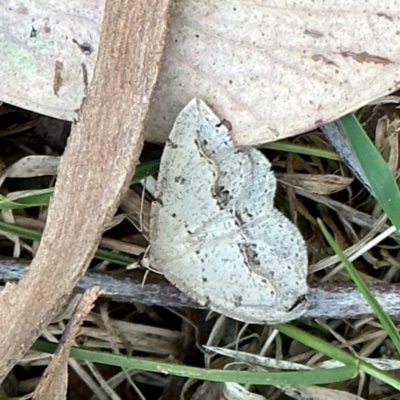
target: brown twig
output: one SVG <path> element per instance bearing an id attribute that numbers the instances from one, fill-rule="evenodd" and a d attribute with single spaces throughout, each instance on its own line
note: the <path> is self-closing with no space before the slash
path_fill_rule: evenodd
<path id="1" fill-rule="evenodd" d="M 74 292 L 81 293 L 94 286 L 99 286 L 104 290 L 101 295 L 114 301 L 134 303 L 136 302 L 145 304 L 179 308 L 183 307 L 204 308 L 162 279 L 148 279 L 145 285 L 142 285 L 142 275 L 133 273 L 125 274 L 120 278 L 109 273 L 89 272 L 78 281 Z M 363 316 L 373 316 L 372 311 L 356 288 L 349 286 L 327 285 L 311 287 L 309 295 L 311 302 L 311 306 L 305 316 L 311 318 L 337 318 L 344 319 L 359 318 Z M 371 288 L 378 301 L 391 316 L 400 316 L 400 284 L 374 284 Z M 0 281 L 19 281 L 25 273 L 29 265 L 28 261 L 17 259 L 2 259 L 0 261 Z"/>
<path id="2" fill-rule="evenodd" d="M 143 144 L 142 128 L 148 109 L 148 104 L 156 79 L 163 46 L 170 0 L 138 0 L 133 2 L 126 0 L 106 0 L 97 62 L 88 95 L 83 102 L 78 122 L 73 126 L 66 150 L 61 161 L 53 199 L 49 209 L 47 223 L 36 255 L 28 271 L 17 285 L 7 284 L 0 296 L 0 383 L 12 367 L 31 346 L 43 328 L 51 321 L 60 305 L 64 303 L 75 285 L 84 274 L 100 239 L 104 228 L 115 212 L 122 193 L 127 188 Z"/>

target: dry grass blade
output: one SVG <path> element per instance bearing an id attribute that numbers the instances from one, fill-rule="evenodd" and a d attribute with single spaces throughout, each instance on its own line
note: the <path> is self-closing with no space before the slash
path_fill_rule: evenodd
<path id="1" fill-rule="evenodd" d="M 67 387 L 68 375 L 67 368 L 70 350 L 73 345 L 84 320 L 90 312 L 101 291 L 100 287 L 93 287 L 84 293 L 79 303 L 74 315 L 70 320 L 59 346 L 45 372 L 41 380 L 35 390 L 33 398 L 36 400 L 62 400 L 66 398 L 67 392 Z"/>

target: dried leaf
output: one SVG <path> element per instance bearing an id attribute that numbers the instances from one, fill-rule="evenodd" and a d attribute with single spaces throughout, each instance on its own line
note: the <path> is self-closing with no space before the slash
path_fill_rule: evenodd
<path id="1" fill-rule="evenodd" d="M 214 107 L 215 111 L 231 122 L 235 139 L 239 144 L 246 145 L 272 141 L 311 129 L 325 122 L 332 121 L 374 99 L 395 90 L 399 85 L 400 42 L 396 39 L 400 15 L 400 3 L 384 9 L 374 0 L 362 2 L 354 0 L 341 5 L 335 2 L 294 1 L 278 2 L 274 0 L 252 1 L 221 1 L 208 2 L 188 0 L 175 2 L 170 18 L 171 29 L 165 50 L 163 68 L 160 72 L 149 124 L 149 139 L 160 140 L 160 132 L 166 135 L 178 111 L 195 95 L 201 97 Z"/>
<path id="2" fill-rule="evenodd" d="M 350 185 L 354 178 L 328 174 L 324 175 L 318 174 L 288 174 L 276 174 L 277 178 L 285 185 L 301 189 L 307 192 L 322 195 L 332 194 L 345 189 Z"/>
<path id="3" fill-rule="evenodd" d="M 223 400 L 265 400 L 267 399 L 263 396 L 249 392 L 247 389 L 240 385 L 235 383 L 226 383 L 224 389 L 224 394 L 223 392 L 224 397 L 220 399 Z"/>
<path id="4" fill-rule="evenodd" d="M 315 386 L 301 386 L 293 387 L 287 386 L 283 386 L 279 388 L 287 395 L 297 400 L 335 400 L 339 399 L 344 400 L 365 400 L 364 398 L 342 390 L 338 390 L 327 388 Z"/>
<path id="5" fill-rule="evenodd" d="M 92 77 L 97 55 L 99 36 L 105 0 L 90 0 L 86 1 L 72 0 L 65 2 L 54 0 L 25 0 L 21 2 L 13 0 L 5 0 L 0 3 L 1 20 L 0 25 L 0 48 L 2 57 L 0 63 L 0 99 L 5 102 L 46 115 L 61 119 L 72 120 L 76 117 L 76 110 L 80 108 L 81 101 L 86 94 L 86 89 Z"/>
<path id="6" fill-rule="evenodd" d="M 387 161 L 388 167 L 394 176 L 396 176 L 398 170 L 399 156 L 399 151 L 398 134 L 400 130 L 400 119 L 395 117 L 392 121 L 386 115 L 379 119 L 377 123 L 375 135 L 375 144 L 377 148 L 380 152 L 385 161 Z"/>
<path id="7" fill-rule="evenodd" d="M 193 96 L 200 96 L 233 127 L 232 132 L 237 144 L 248 145 L 271 141 L 303 132 L 335 119 L 369 102 L 396 90 L 400 81 L 400 41 L 396 39 L 400 18 L 400 2 L 383 6 L 377 0 L 336 2 L 253 0 L 217 1 L 175 0 L 171 8 L 169 35 L 148 122 L 146 139 L 156 142 L 164 142 L 178 113 Z M 103 9 L 103 1 L 67 2 L 27 0 L 22 4 L 9 0 L 1 3 L 0 42 L 0 99 L 48 115 L 72 120 L 85 94 L 85 87 L 91 78 L 97 52 L 98 35 Z M 85 44 L 89 44 L 91 51 L 85 51 Z"/>
<path id="8" fill-rule="evenodd" d="M 12 178 L 25 178 L 41 176 L 48 175 L 54 175 L 57 173 L 57 169 L 59 162 L 60 157 L 50 156 L 27 156 L 19 160 L 13 164 L 2 173 L 0 177 L 0 187 L 4 181 L 7 177 Z"/>

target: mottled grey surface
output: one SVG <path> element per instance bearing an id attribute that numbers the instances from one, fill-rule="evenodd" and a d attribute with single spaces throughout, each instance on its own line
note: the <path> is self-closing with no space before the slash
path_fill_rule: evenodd
<path id="1" fill-rule="evenodd" d="M 276 184 L 276 180 L 268 160 L 256 148 L 235 148 L 227 128 L 205 103 L 194 98 L 179 115 L 164 149 L 151 216 L 150 233 L 150 262 L 152 267 L 160 271 L 175 285 L 194 299 L 221 313 L 246 322 L 271 323 L 285 322 L 299 317 L 307 310 L 307 257 L 305 243 L 297 228 L 273 206 Z"/>

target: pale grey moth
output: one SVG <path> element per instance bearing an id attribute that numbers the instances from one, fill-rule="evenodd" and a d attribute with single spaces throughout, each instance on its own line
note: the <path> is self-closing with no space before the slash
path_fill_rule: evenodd
<path id="1" fill-rule="evenodd" d="M 199 303 L 208 305 L 213 310 L 242 321 L 256 323 L 281 323 L 300 317 L 308 308 L 307 291 L 307 256 L 305 243 L 297 228 L 280 212 L 274 208 L 273 202 L 276 188 L 276 180 L 270 164 L 261 152 L 253 148 L 239 148 L 234 145 L 227 128 L 205 103 L 198 99 L 193 99 L 181 112 L 177 118 L 162 155 L 155 196 L 151 211 L 149 260 L 151 266 L 163 273 L 168 280 Z"/>

